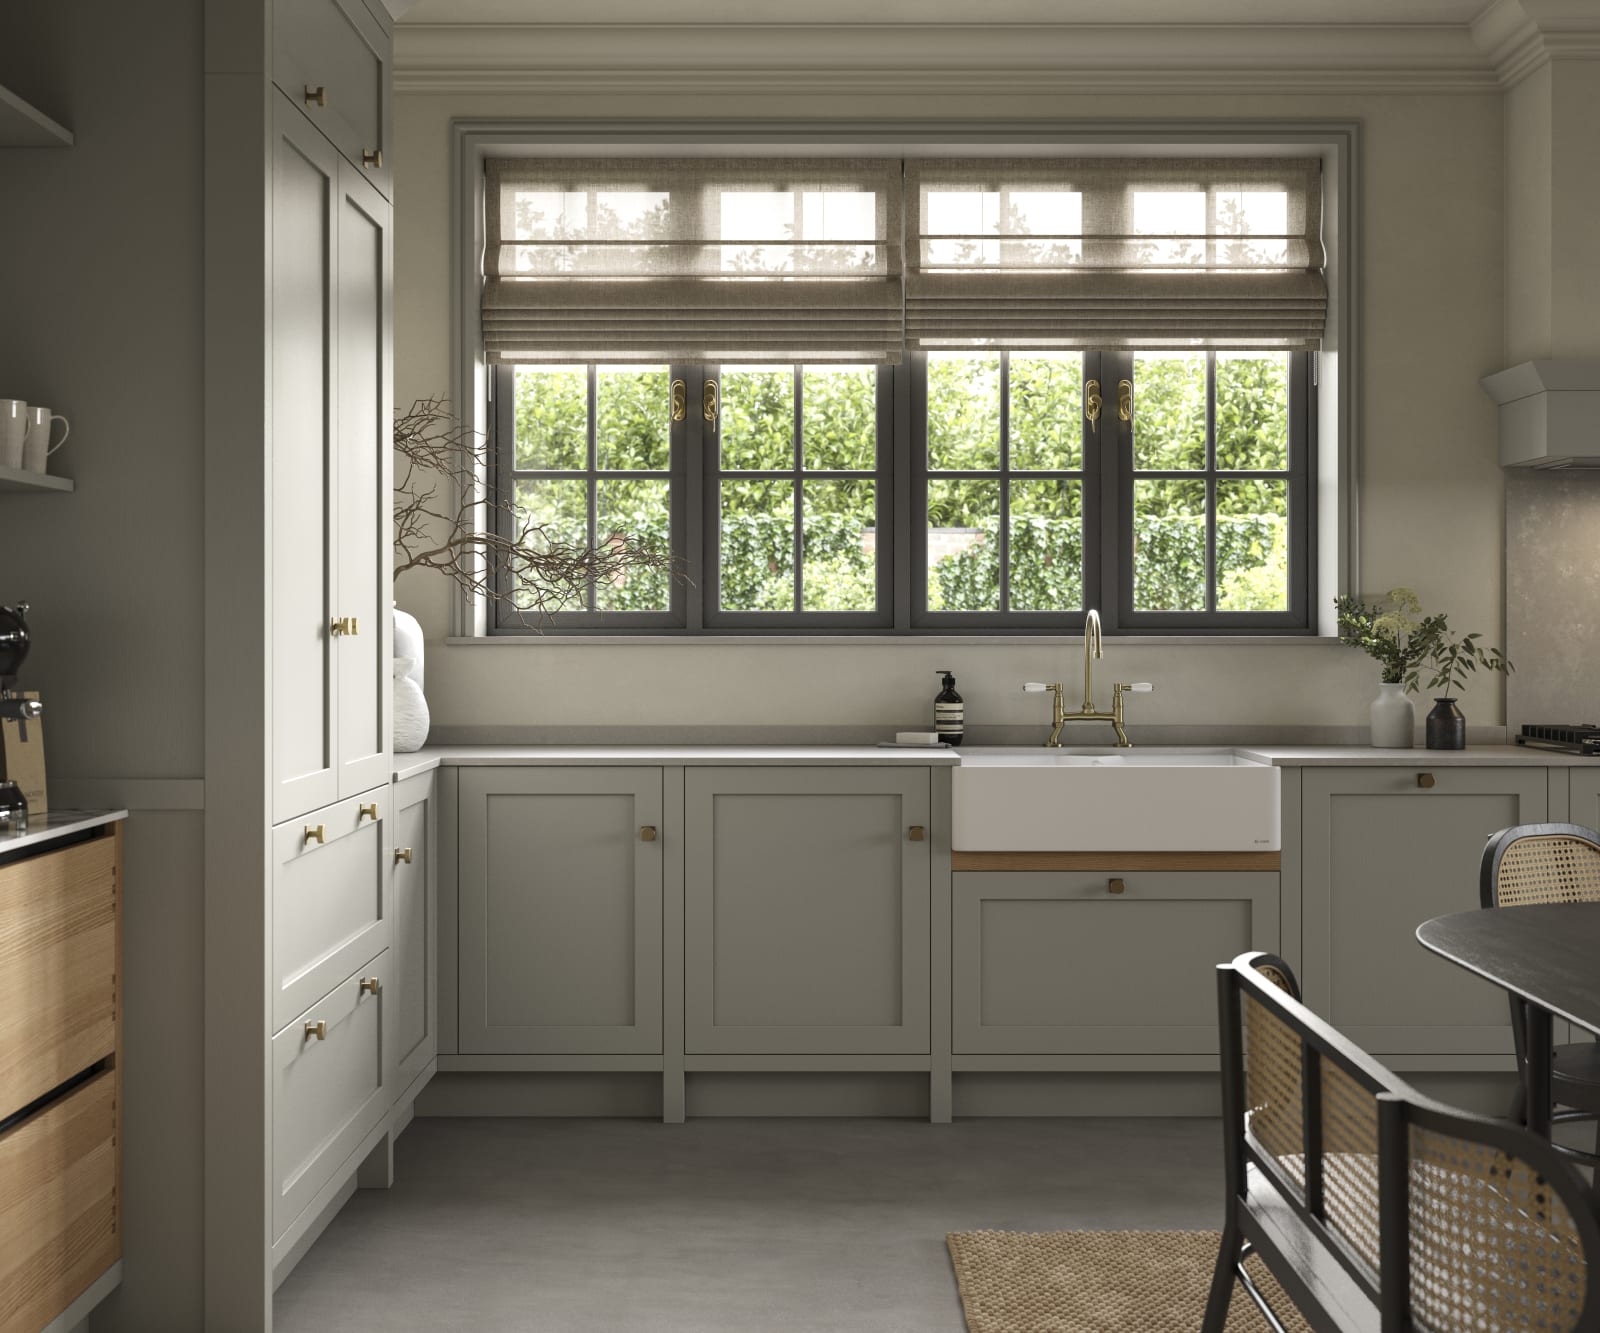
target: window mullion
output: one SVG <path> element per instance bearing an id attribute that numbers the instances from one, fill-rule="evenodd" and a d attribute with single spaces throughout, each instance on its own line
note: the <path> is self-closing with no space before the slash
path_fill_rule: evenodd
<path id="1" fill-rule="evenodd" d="M 586 388 L 587 405 L 586 464 L 587 532 L 589 549 L 593 550 L 598 547 L 597 390 L 598 366 L 592 363 L 587 367 Z M 592 572 L 588 580 L 586 609 L 591 612 L 597 610 L 597 584 Z"/>
<path id="2" fill-rule="evenodd" d="M 1206 573 L 1205 580 L 1204 611 L 1209 615 L 1216 613 L 1216 555 L 1219 494 L 1217 476 L 1216 376 L 1216 351 L 1207 351 L 1206 383 L 1205 500 Z M 1212 198 L 1212 192 L 1208 191 L 1208 199 Z"/>
<path id="3" fill-rule="evenodd" d="M 1010 611 L 1010 442 L 1009 437 L 1010 415 L 1010 352 L 1003 350 L 1000 354 L 999 379 L 1000 394 L 999 413 L 1000 449 L 998 482 L 999 496 L 999 530 L 997 536 L 999 608 L 1002 614 Z"/>

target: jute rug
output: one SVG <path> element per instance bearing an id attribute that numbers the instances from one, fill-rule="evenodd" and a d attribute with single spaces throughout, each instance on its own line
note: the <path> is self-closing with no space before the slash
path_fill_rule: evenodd
<path id="1" fill-rule="evenodd" d="M 1198 1333 L 1221 1237 L 1216 1232 L 1077 1231 L 1044 1233 L 981 1231 L 947 1235 L 969 1333 Z M 1258 1259 L 1246 1263 L 1252 1277 L 1291 1333 L 1311 1332 Z M 1243 1290 L 1236 1283 L 1227 1333 L 1269 1333 L 1269 1327 Z"/>

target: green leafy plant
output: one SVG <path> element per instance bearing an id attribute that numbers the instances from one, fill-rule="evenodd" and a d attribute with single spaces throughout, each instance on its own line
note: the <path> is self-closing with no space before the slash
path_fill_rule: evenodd
<path id="1" fill-rule="evenodd" d="M 1383 682 L 1402 684 L 1407 692 L 1418 691 L 1425 676 L 1428 691 L 1445 690 L 1452 698 L 1478 669 L 1508 673 L 1514 669 L 1500 648 L 1483 648 L 1480 632 L 1454 637 L 1445 612 L 1424 616 L 1419 599 L 1409 587 L 1391 589 L 1384 603 L 1368 603 L 1350 595 L 1335 598 L 1340 641 L 1363 650 L 1380 664 Z"/>
<path id="2" fill-rule="evenodd" d="M 1442 630 L 1432 644 L 1425 664 L 1432 672 L 1428 685 L 1429 692 L 1444 691 L 1442 697 L 1453 698 L 1465 689 L 1469 679 L 1479 669 L 1508 674 L 1515 669 L 1499 648 L 1484 649 L 1478 642 L 1482 635 L 1474 632 L 1456 640 Z"/>

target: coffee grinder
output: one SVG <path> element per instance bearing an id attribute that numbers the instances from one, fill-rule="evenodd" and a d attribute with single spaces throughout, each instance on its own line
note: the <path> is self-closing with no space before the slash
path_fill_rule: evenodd
<path id="1" fill-rule="evenodd" d="M 47 809 L 42 731 L 42 705 L 36 697 L 24 695 L 18 688 L 18 675 L 31 643 L 26 618 L 28 603 L 19 603 L 14 606 L 0 606 L 0 788 L 15 787 L 27 804 L 19 820 L 15 810 L 16 792 L 0 792 L 0 806 L 8 807 L 10 831 L 26 828 L 27 814 L 42 815 Z"/>

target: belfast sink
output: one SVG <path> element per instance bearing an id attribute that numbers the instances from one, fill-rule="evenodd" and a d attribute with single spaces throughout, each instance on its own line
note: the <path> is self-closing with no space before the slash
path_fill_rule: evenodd
<path id="1" fill-rule="evenodd" d="M 1000 747 L 962 750 L 960 767 L 954 771 L 952 845 L 955 851 L 1278 851 L 1281 846 L 1279 769 L 1226 749 L 1147 749 L 1084 751 Z"/>

